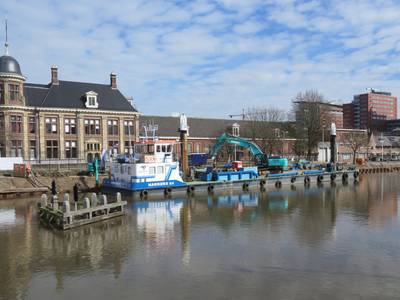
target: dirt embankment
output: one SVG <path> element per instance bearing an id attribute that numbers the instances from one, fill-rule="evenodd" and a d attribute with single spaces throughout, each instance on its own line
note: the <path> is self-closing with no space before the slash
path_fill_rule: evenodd
<path id="1" fill-rule="evenodd" d="M 55 172 L 51 173 L 39 172 L 35 172 L 35 178 L 30 177 L 26 178 L 17 177 L 9 176 L 12 174 L 3 174 L 0 178 L 0 192 L 9 192 L 13 190 L 17 192 L 26 189 L 30 189 L 34 190 L 40 188 L 51 187 L 52 182 L 54 179 L 57 183 L 59 192 L 72 192 L 73 187 L 76 183 L 80 185 L 82 191 L 89 190 L 96 188 L 96 180 L 94 176 L 86 176 L 78 175 L 78 173 L 66 172 Z M 108 174 L 99 175 L 99 185 L 104 178 L 108 178 Z"/>

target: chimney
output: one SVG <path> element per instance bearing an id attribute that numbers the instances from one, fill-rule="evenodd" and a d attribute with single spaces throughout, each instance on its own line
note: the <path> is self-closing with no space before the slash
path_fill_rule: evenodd
<path id="1" fill-rule="evenodd" d="M 53 65 L 51 69 L 52 71 L 52 84 L 56 84 L 57 85 L 59 84 L 58 77 L 58 70 L 57 66 Z"/>
<path id="2" fill-rule="evenodd" d="M 110 84 L 112 89 L 117 89 L 116 77 L 116 73 L 115 75 L 114 70 L 110 75 Z"/>

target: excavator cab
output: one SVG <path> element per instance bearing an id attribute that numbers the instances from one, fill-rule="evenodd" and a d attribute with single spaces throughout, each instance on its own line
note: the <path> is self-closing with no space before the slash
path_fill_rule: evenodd
<path id="1" fill-rule="evenodd" d="M 261 167 L 268 167 L 269 165 L 268 155 L 263 153 L 259 153 L 254 156 L 255 164 L 256 166 Z"/>

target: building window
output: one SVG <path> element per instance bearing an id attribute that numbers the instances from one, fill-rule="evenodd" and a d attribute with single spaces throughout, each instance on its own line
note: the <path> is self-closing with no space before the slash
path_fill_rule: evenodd
<path id="1" fill-rule="evenodd" d="M 76 134 L 76 119 L 74 118 L 65 118 L 65 134 Z"/>
<path id="2" fill-rule="evenodd" d="M 67 141 L 65 142 L 66 150 L 66 158 L 77 158 L 77 152 L 76 141 Z"/>
<path id="3" fill-rule="evenodd" d="M 98 94 L 92 91 L 86 93 L 86 102 L 85 104 L 87 108 L 98 108 L 97 97 Z"/>
<path id="4" fill-rule="evenodd" d="M 58 141 L 56 140 L 49 140 L 46 142 L 47 158 L 58 158 Z"/>
<path id="5" fill-rule="evenodd" d="M 198 143 L 197 148 L 197 153 L 200 153 L 200 145 Z"/>
<path id="6" fill-rule="evenodd" d="M 30 159 L 33 160 L 36 158 L 36 141 L 34 140 L 30 140 L 30 144 L 29 155 Z"/>
<path id="7" fill-rule="evenodd" d="M 205 145 L 205 150 L 206 154 L 210 153 L 210 145 Z"/>
<path id="8" fill-rule="evenodd" d="M 4 84 L 2 83 L 0 83 L 0 104 L 4 104 Z"/>
<path id="9" fill-rule="evenodd" d="M 118 142 L 116 141 L 109 141 L 109 144 L 110 154 L 118 154 Z M 112 150 L 110 149 L 113 148 Z"/>
<path id="10" fill-rule="evenodd" d="M 12 148 L 11 149 L 11 156 L 14 157 L 22 157 L 22 140 L 12 140 L 11 143 Z"/>
<path id="11" fill-rule="evenodd" d="M 21 133 L 22 131 L 22 117 L 20 116 L 11 116 L 11 132 L 14 133 Z"/>
<path id="12" fill-rule="evenodd" d="M 98 119 L 85 119 L 85 134 L 90 135 L 100 135 L 100 120 Z"/>
<path id="13" fill-rule="evenodd" d="M 124 121 L 125 131 L 125 135 L 133 135 L 134 133 L 133 129 L 134 129 L 133 125 L 133 121 Z"/>
<path id="14" fill-rule="evenodd" d="M 88 143 L 86 147 L 88 151 L 96 150 L 100 150 L 100 144 L 98 143 Z"/>
<path id="15" fill-rule="evenodd" d="M 57 118 L 53 117 L 52 118 L 48 117 L 45 118 L 46 128 L 46 134 L 57 134 L 58 132 L 57 127 Z"/>
<path id="16" fill-rule="evenodd" d="M 29 117 L 29 133 L 34 135 L 36 126 L 35 117 Z"/>
<path id="17" fill-rule="evenodd" d="M 14 84 L 10 84 L 9 87 L 9 97 L 10 101 L 19 101 L 19 86 Z"/>
<path id="18" fill-rule="evenodd" d="M 125 141 L 125 154 L 128 154 L 133 155 L 134 143 L 134 141 L 131 141 L 129 146 L 129 141 Z"/>
<path id="19" fill-rule="evenodd" d="M 351 158 L 351 154 L 342 154 L 342 159 L 345 160 L 350 160 Z"/>
<path id="20" fill-rule="evenodd" d="M 190 144 L 188 144 L 188 154 L 191 154 L 192 152 L 192 145 Z"/>
<path id="21" fill-rule="evenodd" d="M 118 121 L 116 120 L 108 120 L 108 134 L 111 135 L 118 135 Z"/>

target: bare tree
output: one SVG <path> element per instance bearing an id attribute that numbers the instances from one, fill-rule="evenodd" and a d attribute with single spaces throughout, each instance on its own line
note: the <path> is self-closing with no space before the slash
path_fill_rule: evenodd
<path id="1" fill-rule="evenodd" d="M 297 140 L 297 148 L 307 151 L 307 156 L 311 156 L 313 148 L 316 148 L 321 138 L 321 131 L 324 125 L 329 124 L 330 120 L 326 119 L 330 117 L 325 113 L 324 106 L 327 102 L 324 96 L 316 90 L 311 89 L 304 92 L 298 92 L 296 96 L 292 101 L 292 107 L 290 115 L 290 120 L 296 123 L 294 134 L 294 136 Z"/>
<path id="2" fill-rule="evenodd" d="M 356 159 L 356 155 L 359 150 L 363 147 L 369 147 L 370 140 L 370 136 L 366 130 L 361 132 L 360 131 L 356 132 L 342 133 L 341 139 L 348 147 L 352 149 L 353 153 L 353 163 L 355 163 Z"/>
<path id="3" fill-rule="evenodd" d="M 283 130 L 282 124 L 286 116 L 285 112 L 275 107 L 270 106 L 269 108 L 259 107 L 248 108 L 245 115 L 248 122 L 248 134 L 251 138 L 254 143 L 258 145 L 262 152 L 271 155 L 282 143 L 282 131 Z"/>

